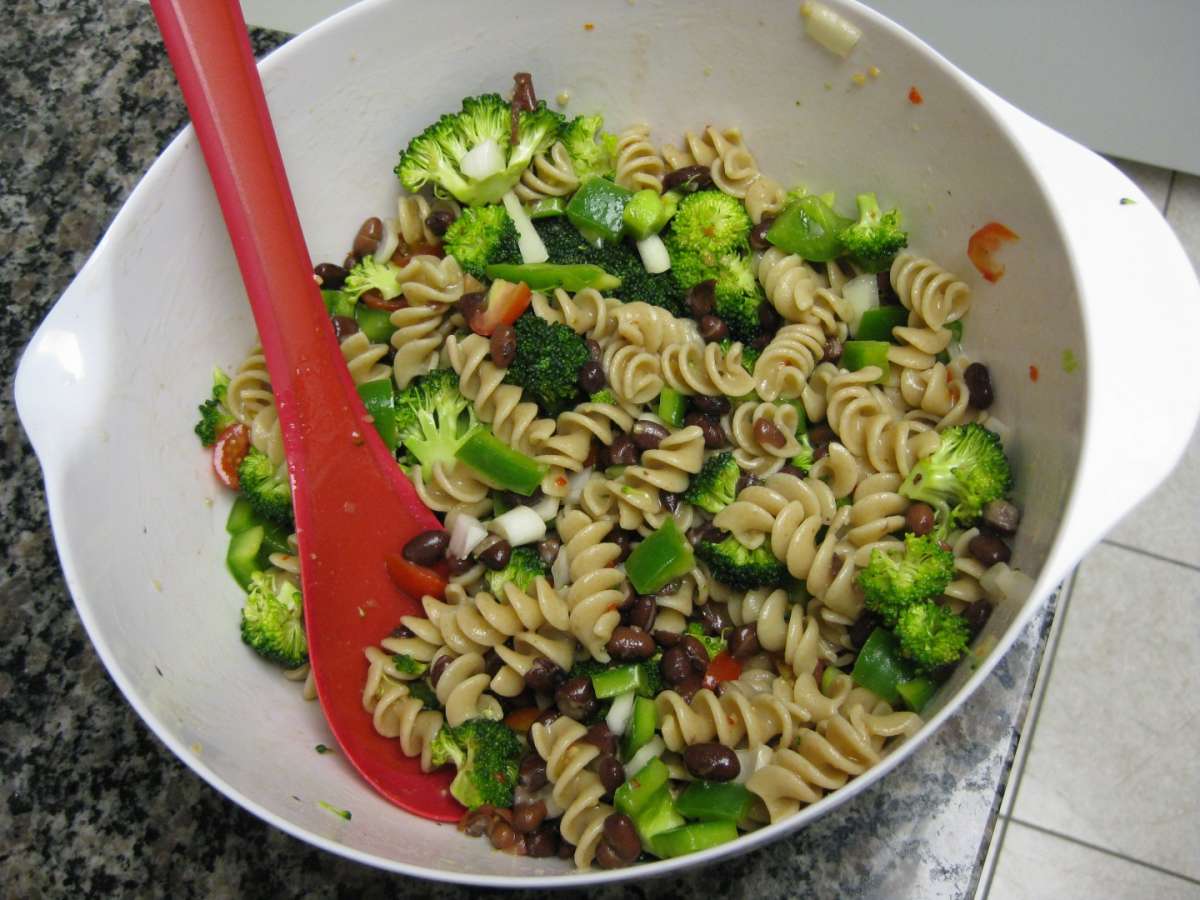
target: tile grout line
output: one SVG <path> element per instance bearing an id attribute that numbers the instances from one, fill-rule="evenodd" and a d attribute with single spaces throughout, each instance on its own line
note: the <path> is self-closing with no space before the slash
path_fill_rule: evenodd
<path id="1" fill-rule="evenodd" d="M 979 900 L 987 900 L 1000 862 L 1009 822 L 1013 821 L 1011 813 L 1016 807 L 1020 786 L 1025 774 L 1025 762 L 1029 755 L 1039 717 L 1052 675 L 1057 651 L 1066 623 L 1066 619 L 1078 572 L 1078 565 L 1071 573 L 1060 596 L 1060 605 L 1056 612 L 1056 618 L 1061 617 L 1057 623 L 1057 628 L 1043 654 L 1044 665 L 1046 669 L 1040 693 L 1032 699 L 1032 704 L 1026 718 L 1029 724 L 1019 740 L 1018 751 L 1019 759 L 1014 757 L 1014 768 L 1019 763 L 1016 779 L 1012 786 L 1012 801 L 1008 805 L 1009 813 L 1000 815 L 1001 829 L 997 839 L 995 857 L 982 891 L 977 894 Z M 1020 746 L 1020 742 L 1025 742 L 1024 751 Z M 1005 802 L 1002 796 L 1001 805 Z"/>
<path id="2" fill-rule="evenodd" d="M 1014 817 L 1009 817 L 1012 822 L 1039 832 L 1121 860 L 1175 878 L 1200 886 L 1200 879 L 1158 865 L 1147 861 L 1138 859 L 1093 843 Z"/>
<path id="3" fill-rule="evenodd" d="M 1171 201 L 1178 172 L 1172 169 L 1166 194 L 1161 211 L 1162 215 L 1166 217 Z"/>
<path id="4" fill-rule="evenodd" d="M 1109 539 L 1105 538 L 1100 542 L 1106 545 L 1151 558 L 1163 562 L 1186 568 L 1191 570 L 1200 572 L 1200 565 L 1198 565 L 1158 554 L 1133 546 Z"/>

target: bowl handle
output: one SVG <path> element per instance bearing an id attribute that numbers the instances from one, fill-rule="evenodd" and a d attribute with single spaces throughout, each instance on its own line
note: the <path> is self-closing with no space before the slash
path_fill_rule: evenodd
<path id="1" fill-rule="evenodd" d="M 1047 566 L 1060 565 L 1059 577 L 1171 472 L 1188 444 L 1200 412 L 1196 373 L 1200 332 L 1200 282 L 1176 236 L 1156 207 L 1131 180 L 1100 156 L 1037 121 L 981 87 L 1035 163 L 1038 176 L 1063 227 L 1083 296 L 1087 353 L 1088 403 L 1080 466 L 1055 555 Z"/>

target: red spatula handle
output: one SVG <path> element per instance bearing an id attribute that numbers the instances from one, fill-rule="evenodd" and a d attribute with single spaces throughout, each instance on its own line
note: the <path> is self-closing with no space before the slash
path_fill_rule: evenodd
<path id="1" fill-rule="evenodd" d="M 324 713 L 345 755 L 368 781 L 390 799 L 415 813 L 445 821 L 456 820 L 462 809 L 446 794 L 447 775 L 422 775 L 416 761 L 401 756 L 397 742 L 379 736 L 361 703 L 366 664 L 362 649 L 389 634 L 403 614 L 421 613 L 418 605 L 398 591 L 388 577 L 384 558 L 416 533 L 441 526 L 421 502 L 380 439 L 356 393 L 316 284 L 237 0 L 152 0 L 152 6 L 192 118 L 233 244 L 261 338 L 278 409 L 292 483 L 310 660 Z"/>

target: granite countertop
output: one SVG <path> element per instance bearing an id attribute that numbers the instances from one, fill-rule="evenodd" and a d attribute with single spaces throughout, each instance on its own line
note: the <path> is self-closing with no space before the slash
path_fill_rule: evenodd
<path id="1" fill-rule="evenodd" d="M 67 896 L 466 896 L 466 892 L 384 873 L 323 853 L 272 828 L 223 798 L 176 760 L 129 708 L 94 653 L 65 588 L 49 527 L 40 470 L 14 414 L 12 381 L 19 355 L 40 321 L 86 259 L 135 183 L 187 118 L 148 7 L 128 0 L 14 0 L 0 39 L 0 105 L 7 119 L 0 143 L 0 426 L 0 536 L 8 549 L 0 579 L 0 719 L 0 879 L 6 895 L 27 898 Z M 972 892 L 986 851 L 1053 611 L 1051 602 L 976 695 L 919 753 L 881 783 L 794 837 L 719 867 L 677 879 L 598 891 L 592 896 L 756 896 L 962 897 Z M 284 35 L 254 32 L 255 50 L 264 54 L 287 39 Z"/>

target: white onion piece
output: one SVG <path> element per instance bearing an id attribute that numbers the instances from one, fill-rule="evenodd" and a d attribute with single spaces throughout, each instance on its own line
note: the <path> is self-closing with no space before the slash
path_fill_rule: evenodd
<path id="1" fill-rule="evenodd" d="M 460 559 L 465 559 L 487 535 L 487 531 L 479 520 L 472 516 L 460 512 L 450 524 L 450 538 L 448 546 L 448 553 Z"/>
<path id="2" fill-rule="evenodd" d="M 1001 602 L 1021 604 L 1032 591 L 1034 582 L 1028 575 L 1003 563 L 997 563 L 988 569 L 980 579 L 980 586 L 989 597 Z"/>
<path id="3" fill-rule="evenodd" d="M 558 512 L 560 502 L 558 497 L 546 495 L 531 507 L 544 521 L 549 521 L 555 518 Z"/>
<path id="4" fill-rule="evenodd" d="M 809 0 L 801 5 L 800 11 L 805 20 L 806 33 L 818 43 L 832 52 L 844 58 L 848 56 L 861 37 L 861 30 L 831 9 L 819 3 Z"/>
<path id="5" fill-rule="evenodd" d="M 614 735 L 623 735 L 632 716 L 635 696 L 635 691 L 629 690 L 613 699 L 610 709 L 605 720 L 608 727 Z"/>
<path id="6" fill-rule="evenodd" d="M 489 138 L 474 147 L 463 156 L 459 166 L 462 173 L 471 179 L 482 180 L 500 172 L 505 168 L 505 160 L 503 152 L 495 140 Z"/>
<path id="7" fill-rule="evenodd" d="M 546 523 L 533 508 L 526 506 L 517 506 L 488 523 L 488 529 L 503 538 L 513 547 L 539 542 L 546 536 Z"/>
<path id="8" fill-rule="evenodd" d="M 383 236 L 377 249 L 373 255 L 375 262 L 382 264 L 387 263 L 395 252 L 399 244 L 398 223 L 391 219 L 383 219 Z"/>
<path id="9" fill-rule="evenodd" d="M 568 476 L 567 494 L 565 499 L 567 503 L 574 505 L 579 505 L 585 485 L 592 475 L 593 469 L 589 467 Z"/>
<path id="10" fill-rule="evenodd" d="M 565 547 L 561 548 L 556 556 L 551 568 L 551 578 L 553 586 L 558 590 L 568 585 L 570 579 L 569 568 L 569 561 Z"/>
<path id="11" fill-rule="evenodd" d="M 670 257 L 664 242 L 658 235 L 654 234 L 635 243 L 645 269 L 650 274 L 656 274 L 668 271 L 671 267 Z"/>
<path id="12" fill-rule="evenodd" d="M 880 304 L 878 284 L 876 275 L 865 274 L 856 277 L 847 282 L 843 288 L 843 297 L 848 307 L 848 327 L 851 335 L 857 335 L 863 314 L 870 309 L 878 308 Z"/>
<path id="13" fill-rule="evenodd" d="M 548 262 L 549 257 L 545 246 L 540 236 L 534 227 L 532 221 L 514 192 L 510 191 L 503 196 L 503 204 L 514 224 L 519 236 L 518 245 L 524 264 Z"/>
<path id="14" fill-rule="evenodd" d="M 663 739 L 657 735 L 640 748 L 625 766 L 626 773 L 631 776 L 635 775 L 653 759 L 659 758 L 666 749 Z"/>

